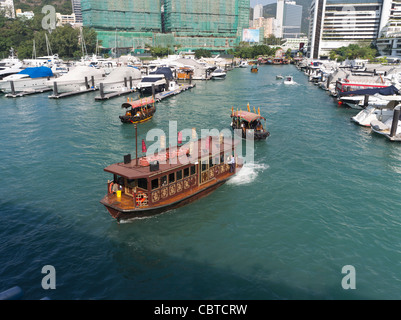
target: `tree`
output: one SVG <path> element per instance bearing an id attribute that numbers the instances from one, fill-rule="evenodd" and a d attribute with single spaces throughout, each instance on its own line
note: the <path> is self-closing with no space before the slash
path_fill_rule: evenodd
<path id="1" fill-rule="evenodd" d="M 205 49 L 198 49 L 194 51 L 195 53 L 195 57 L 198 59 L 202 57 L 207 58 L 211 57 L 211 52 L 209 50 Z"/>

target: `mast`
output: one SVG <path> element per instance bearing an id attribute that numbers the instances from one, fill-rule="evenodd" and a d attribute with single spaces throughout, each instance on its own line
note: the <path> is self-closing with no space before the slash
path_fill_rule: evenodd
<path id="1" fill-rule="evenodd" d="M 36 49 L 35 40 L 33 40 L 33 46 L 32 59 L 36 59 Z"/>

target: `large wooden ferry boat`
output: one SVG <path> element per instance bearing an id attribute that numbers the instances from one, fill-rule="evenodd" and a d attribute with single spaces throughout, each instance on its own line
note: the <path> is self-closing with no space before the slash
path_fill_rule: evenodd
<path id="1" fill-rule="evenodd" d="M 132 161 L 130 155 L 124 156 L 124 162 L 116 163 L 104 168 L 106 172 L 113 174 L 113 179 L 107 183 L 107 193 L 101 202 L 117 221 L 154 215 L 182 206 L 207 195 L 223 184 L 242 168 L 242 162 L 235 154 L 235 146 L 239 142 L 231 138 L 215 137 L 208 137 L 189 142 L 181 146 L 169 148 L 152 156 L 137 157 Z"/>

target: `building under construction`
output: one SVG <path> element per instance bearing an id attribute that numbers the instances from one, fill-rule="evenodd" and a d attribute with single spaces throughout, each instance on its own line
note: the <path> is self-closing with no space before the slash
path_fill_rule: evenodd
<path id="1" fill-rule="evenodd" d="M 206 49 L 216 52 L 224 52 L 238 44 L 241 39 L 242 29 L 248 27 L 249 19 L 250 0 L 108 0 L 104 1 L 90 0 L 81 0 L 81 6 L 84 25 L 92 27 L 97 31 L 99 40 L 101 40 L 102 47 L 112 50 L 116 48 L 132 48 L 137 52 L 143 52 L 146 46 L 154 46 L 167 47 L 172 49 L 187 50 Z"/>

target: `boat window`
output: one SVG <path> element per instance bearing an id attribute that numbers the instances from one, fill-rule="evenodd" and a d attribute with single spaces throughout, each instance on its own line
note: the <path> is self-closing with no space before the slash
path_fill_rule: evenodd
<path id="1" fill-rule="evenodd" d="M 187 168 L 185 168 L 184 171 L 184 178 L 189 176 L 189 167 Z"/>
<path id="2" fill-rule="evenodd" d="M 180 170 L 176 172 L 176 177 L 177 181 L 182 179 L 182 170 Z"/>
<path id="3" fill-rule="evenodd" d="M 127 185 L 129 188 L 133 188 L 136 187 L 136 180 L 134 179 L 127 179 Z"/>
<path id="4" fill-rule="evenodd" d="M 159 180 L 157 179 L 153 179 L 151 182 L 151 187 L 152 191 L 153 189 L 157 189 L 159 186 Z"/>
<path id="5" fill-rule="evenodd" d="M 196 172 L 196 166 L 194 165 L 192 166 L 191 167 L 191 175 L 194 175 Z"/>
<path id="6" fill-rule="evenodd" d="M 209 168 L 213 167 L 214 163 L 213 162 L 213 157 L 210 157 L 209 160 Z"/>
<path id="7" fill-rule="evenodd" d="M 120 176 L 116 176 L 116 180 L 115 180 L 117 184 L 122 185 L 124 185 L 124 178 Z"/>
<path id="8" fill-rule="evenodd" d="M 148 189 L 147 184 L 148 186 L 147 181 L 147 179 L 143 178 L 139 179 L 138 180 L 138 187 L 146 190 Z"/>
<path id="9" fill-rule="evenodd" d="M 161 179 L 161 186 L 163 186 L 167 185 L 167 176 L 163 176 Z"/>
<path id="10" fill-rule="evenodd" d="M 169 176 L 169 183 L 171 183 L 175 182 L 175 173 L 173 172 L 174 173 L 170 173 Z"/>
<path id="11" fill-rule="evenodd" d="M 218 165 L 220 162 L 219 163 L 220 157 L 218 156 L 219 155 L 215 156 L 213 164 L 216 165 Z"/>
<path id="12" fill-rule="evenodd" d="M 220 158 L 220 163 L 224 163 L 224 153 L 221 153 Z"/>
<path id="13" fill-rule="evenodd" d="M 201 170 L 202 172 L 207 170 L 208 168 L 208 162 L 206 159 L 205 161 L 201 161 Z M 191 173 L 192 175 L 192 172 Z"/>

